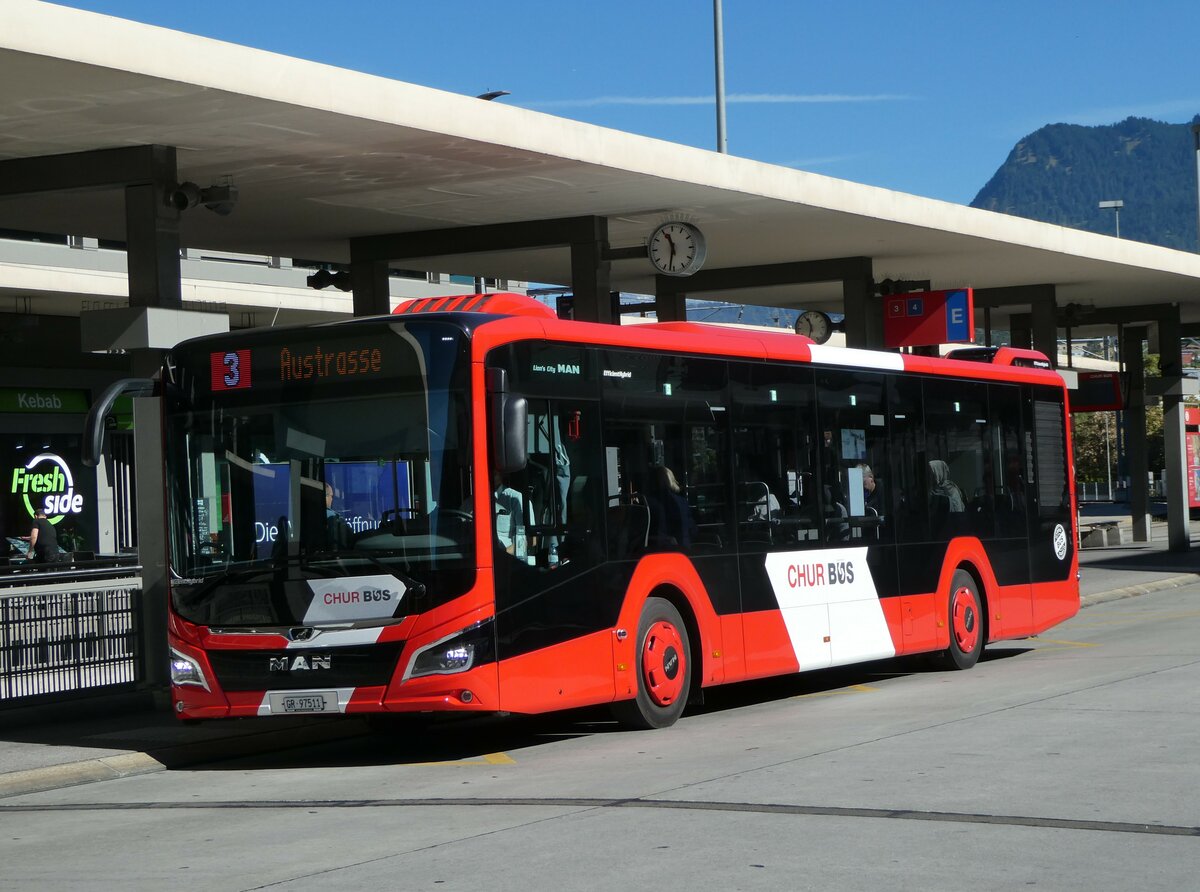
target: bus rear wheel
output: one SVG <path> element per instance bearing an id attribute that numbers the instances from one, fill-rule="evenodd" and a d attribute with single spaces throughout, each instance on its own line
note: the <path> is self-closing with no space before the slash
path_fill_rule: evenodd
<path id="1" fill-rule="evenodd" d="M 947 618 L 950 632 L 950 646 L 939 655 L 941 663 L 947 668 L 963 670 L 971 668 L 977 663 L 985 643 L 985 618 L 977 586 L 972 576 L 964 570 L 956 570 L 953 575 L 949 594 Z"/>
<path id="2" fill-rule="evenodd" d="M 612 711 L 617 720 L 628 727 L 639 729 L 655 729 L 670 726 L 680 717 L 687 703 L 691 679 L 690 639 L 680 613 L 668 600 L 653 597 L 646 600 L 639 621 L 637 639 L 637 693 L 634 699 L 612 704 Z"/>

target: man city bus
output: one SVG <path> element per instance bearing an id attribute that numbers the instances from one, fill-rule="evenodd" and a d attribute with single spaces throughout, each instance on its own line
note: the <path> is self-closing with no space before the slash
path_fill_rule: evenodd
<path id="1" fill-rule="evenodd" d="M 817 345 L 805 337 L 680 323 L 615 326 L 566 321 L 530 298 L 497 293 L 404 303 L 392 316 L 305 327 L 258 329 L 189 340 L 168 353 L 156 389 L 162 400 L 169 574 L 168 622 L 173 708 L 184 719 L 303 714 L 532 713 L 609 703 L 619 720 L 636 727 L 666 727 L 713 685 L 923 652 L 950 668 L 971 668 L 988 642 L 1031 636 L 1075 614 L 1079 603 L 1066 390 L 1044 356 L 1011 348 L 975 349 L 947 359 Z"/>

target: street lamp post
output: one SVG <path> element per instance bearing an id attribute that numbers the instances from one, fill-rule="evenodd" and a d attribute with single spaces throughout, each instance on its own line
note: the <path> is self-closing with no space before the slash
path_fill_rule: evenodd
<path id="1" fill-rule="evenodd" d="M 1192 123 L 1191 129 L 1194 136 L 1196 157 L 1197 171 L 1197 232 L 1198 244 L 1200 244 L 1200 123 Z"/>
<path id="2" fill-rule="evenodd" d="M 715 56 L 717 151 L 721 153 L 728 153 L 726 132 L 725 113 L 725 91 L 723 49 L 723 21 L 721 0 L 714 0 L 714 46 Z"/>
<path id="3" fill-rule="evenodd" d="M 1116 237 L 1120 238 L 1119 216 L 1120 210 L 1123 206 L 1123 200 L 1110 200 L 1099 202 L 1099 209 L 1112 209 L 1115 215 Z"/>

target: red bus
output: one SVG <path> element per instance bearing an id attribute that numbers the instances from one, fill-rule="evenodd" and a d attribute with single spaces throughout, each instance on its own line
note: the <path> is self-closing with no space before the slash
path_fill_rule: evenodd
<path id="1" fill-rule="evenodd" d="M 621 721 L 642 728 L 669 726 L 709 686 L 909 654 L 932 653 L 948 668 L 969 669 L 988 642 L 1033 635 L 1075 614 L 1079 606 L 1068 416 L 1063 382 L 1039 353 L 974 349 L 948 359 L 819 346 L 802 337 L 682 323 L 614 326 L 559 320 L 548 307 L 522 296 L 498 294 L 422 300 L 403 305 L 395 315 L 309 327 L 259 329 L 187 341 L 169 353 L 162 370 L 170 577 L 169 632 L 174 708 L 186 720 L 304 713 L 539 712 L 608 703 Z"/>

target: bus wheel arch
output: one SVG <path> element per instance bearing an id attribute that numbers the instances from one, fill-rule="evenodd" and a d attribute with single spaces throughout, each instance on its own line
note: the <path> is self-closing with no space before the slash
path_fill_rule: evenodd
<path id="1" fill-rule="evenodd" d="M 705 674 L 703 641 L 698 618 L 691 602 L 682 590 L 672 585 L 660 584 L 648 596 L 661 598 L 673 604 L 683 620 L 688 636 L 690 647 L 690 688 L 687 705 L 701 705 L 703 701 L 703 681 Z"/>
<path id="2" fill-rule="evenodd" d="M 611 707 L 614 717 L 622 724 L 632 728 L 645 730 L 668 727 L 679 718 L 687 704 L 695 675 L 695 635 L 685 617 L 690 611 L 683 596 L 676 592 L 682 603 L 660 595 L 669 595 L 675 590 L 658 587 L 646 598 L 641 608 L 634 645 L 637 686 L 634 698 L 613 703 Z"/>
<path id="3" fill-rule="evenodd" d="M 948 645 L 945 650 L 935 655 L 938 663 L 945 668 L 964 670 L 974 666 L 986 644 L 988 635 L 988 613 L 986 589 L 976 567 L 965 562 L 958 565 L 952 572 L 946 598 L 946 622 L 949 635 Z"/>

